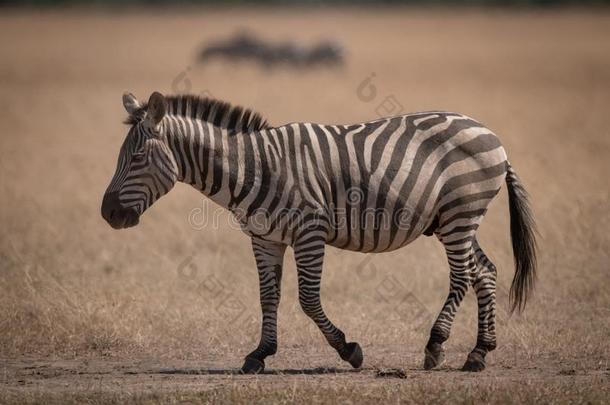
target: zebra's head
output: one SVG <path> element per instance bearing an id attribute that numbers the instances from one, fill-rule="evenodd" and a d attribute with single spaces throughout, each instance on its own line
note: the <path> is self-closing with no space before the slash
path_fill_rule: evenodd
<path id="1" fill-rule="evenodd" d="M 131 93 L 124 93 L 123 98 L 123 104 L 129 115 L 126 123 L 131 126 L 119 153 L 116 171 L 104 195 L 101 210 L 102 217 L 115 229 L 127 228 L 138 224 L 140 215 L 157 200 L 171 189 L 177 180 L 178 176 L 178 171 L 174 157 L 167 143 L 166 126 L 163 119 L 167 110 L 167 103 L 165 97 L 158 92 L 154 92 L 150 97 L 148 103 L 140 103 Z"/>

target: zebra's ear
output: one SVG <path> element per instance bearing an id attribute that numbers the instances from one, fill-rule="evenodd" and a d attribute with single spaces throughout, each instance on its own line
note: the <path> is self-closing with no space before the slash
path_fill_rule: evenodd
<path id="1" fill-rule="evenodd" d="M 158 125 L 165 115 L 167 110 L 167 102 L 165 98 L 160 92 L 155 92 L 151 94 L 148 102 L 147 111 L 147 117 L 151 122 L 154 126 Z"/>
<path id="2" fill-rule="evenodd" d="M 128 92 L 125 92 L 122 97 L 124 107 L 127 112 L 131 115 L 139 109 L 142 107 L 136 97 L 132 94 Z"/>

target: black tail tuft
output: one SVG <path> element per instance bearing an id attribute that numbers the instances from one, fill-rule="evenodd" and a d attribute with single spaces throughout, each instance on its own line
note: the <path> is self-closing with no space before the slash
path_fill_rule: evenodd
<path id="1" fill-rule="evenodd" d="M 536 229 L 535 222 L 529 205 L 527 193 L 513 169 L 507 161 L 508 170 L 506 180 L 508 191 L 511 239 L 515 264 L 515 273 L 510 290 L 510 299 L 511 313 L 516 309 L 520 312 L 524 309 L 528 298 L 534 287 L 536 276 L 536 250 L 537 246 L 535 237 Z"/>

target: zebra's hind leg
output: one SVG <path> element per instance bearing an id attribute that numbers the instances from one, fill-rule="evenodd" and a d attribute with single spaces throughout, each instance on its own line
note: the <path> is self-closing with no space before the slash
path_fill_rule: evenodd
<path id="1" fill-rule="evenodd" d="M 497 272 L 495 266 L 488 258 L 480 247 L 475 239 L 473 243 L 473 247 L 476 259 L 476 269 L 471 279 L 473 287 L 477 296 L 478 308 L 478 327 L 477 342 L 475 347 L 469 355 L 462 369 L 465 371 L 482 371 L 485 367 L 485 355 L 496 348 L 495 319 L 496 295 L 496 284 Z"/>
<path id="2" fill-rule="evenodd" d="M 358 368 L 362 365 L 363 359 L 362 351 L 358 343 L 346 341 L 344 333 L 333 324 L 327 317 L 322 307 L 320 296 L 320 291 L 326 236 L 326 230 L 323 226 L 317 227 L 311 225 L 306 226 L 307 230 L 297 237 L 294 246 L 295 261 L 297 266 L 299 294 L 299 301 L 304 313 L 314 321 L 328 342 L 338 353 L 342 360 L 349 362 L 352 367 Z"/>
<path id="3" fill-rule="evenodd" d="M 262 240 L 263 239 L 252 238 L 252 245 L 257 265 L 259 280 L 260 298 L 262 313 L 262 327 L 260 343 L 254 351 L 247 355 L 243 366 L 241 370 L 244 373 L 258 373 L 263 371 L 265 366 L 264 360 L 267 356 L 275 354 L 277 349 L 277 312 L 280 299 L 281 291 L 282 263 L 286 245 Z"/>
<path id="4" fill-rule="evenodd" d="M 472 243 L 474 229 L 468 228 L 469 232 L 462 232 L 454 227 L 442 233 L 442 228 L 435 234 L 444 244 L 450 268 L 450 288 L 448 296 L 431 330 L 429 339 L 425 349 L 424 369 L 428 370 L 440 366 L 444 360 L 444 351 L 442 345 L 449 337 L 453 321 L 460 304 L 468 290 L 471 274 L 476 265 Z"/>

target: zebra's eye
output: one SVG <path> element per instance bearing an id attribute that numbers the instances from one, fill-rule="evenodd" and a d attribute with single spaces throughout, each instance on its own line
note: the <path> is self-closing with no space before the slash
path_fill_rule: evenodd
<path id="1" fill-rule="evenodd" d="M 136 152 L 132 154 L 132 157 L 134 161 L 142 161 L 145 157 L 145 153 L 143 152 Z"/>

